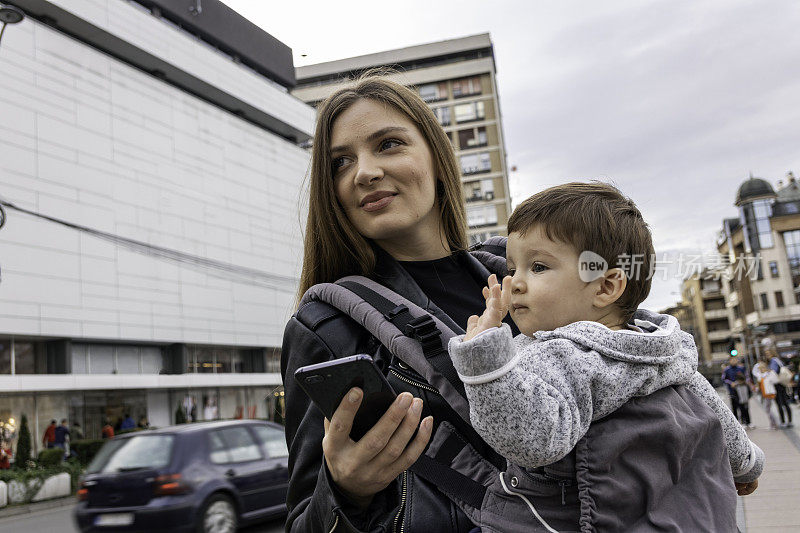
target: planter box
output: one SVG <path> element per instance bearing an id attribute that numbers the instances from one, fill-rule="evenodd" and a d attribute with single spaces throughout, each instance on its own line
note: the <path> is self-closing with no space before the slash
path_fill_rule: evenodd
<path id="1" fill-rule="evenodd" d="M 45 481 L 32 500 L 34 502 L 71 495 L 71 481 L 69 473 L 60 473 L 45 480 Z M 8 503 L 23 503 L 25 491 L 22 482 L 18 481 L 13 481 L 8 484 Z"/>
<path id="2" fill-rule="evenodd" d="M 5 507 L 8 503 L 8 488 L 5 482 L 0 481 L 0 507 Z"/>

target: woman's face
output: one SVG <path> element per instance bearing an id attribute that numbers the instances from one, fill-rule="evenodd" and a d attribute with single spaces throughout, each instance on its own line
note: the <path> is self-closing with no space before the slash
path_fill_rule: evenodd
<path id="1" fill-rule="evenodd" d="M 388 105 L 362 98 L 340 114 L 333 124 L 331 135 L 331 154 L 335 194 L 347 217 L 361 235 L 372 240 L 399 259 L 409 247 L 424 247 L 441 241 L 439 236 L 440 218 L 436 196 L 436 178 L 434 174 L 432 154 L 428 144 L 415 124 L 400 112 Z"/>

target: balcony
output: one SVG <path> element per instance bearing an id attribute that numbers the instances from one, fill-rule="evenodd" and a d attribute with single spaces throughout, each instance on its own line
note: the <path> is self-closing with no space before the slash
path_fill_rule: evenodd
<path id="1" fill-rule="evenodd" d="M 731 330 L 727 329 L 722 330 L 709 331 L 707 337 L 710 342 L 723 341 L 728 340 L 731 336 Z"/>
<path id="2" fill-rule="evenodd" d="M 705 310 L 704 313 L 706 320 L 721 319 L 728 317 L 728 309 L 715 309 L 713 310 Z"/>

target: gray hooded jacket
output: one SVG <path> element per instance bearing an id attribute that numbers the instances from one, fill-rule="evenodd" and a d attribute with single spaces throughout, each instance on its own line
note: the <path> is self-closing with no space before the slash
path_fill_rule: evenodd
<path id="1" fill-rule="evenodd" d="M 454 365 L 466 387 L 472 424 L 487 443 L 512 462 L 530 468 L 550 464 L 566 456 L 587 432 L 591 423 L 610 414 L 634 397 L 646 396 L 671 385 L 684 384 L 714 411 L 721 423 L 735 481 L 747 482 L 757 479 L 763 470 L 764 454 L 747 436 L 744 430 L 707 380 L 696 371 L 698 357 L 693 338 L 681 330 L 675 317 L 638 309 L 632 329 L 615 331 L 595 322 L 581 321 L 550 331 L 537 331 L 532 338 L 521 334 L 513 339 L 508 325 L 487 331 L 465 343 L 462 336 L 450 339 L 449 349 Z"/>

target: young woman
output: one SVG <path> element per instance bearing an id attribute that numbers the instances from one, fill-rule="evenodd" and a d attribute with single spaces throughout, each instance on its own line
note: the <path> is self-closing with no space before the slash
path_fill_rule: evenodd
<path id="1" fill-rule="evenodd" d="M 310 174 L 310 197 L 300 295 L 313 285 L 355 274 L 366 275 L 421 306 L 454 329 L 463 330 L 469 316 L 485 307 L 481 290 L 490 271 L 465 250 L 467 246 L 465 213 L 460 176 L 452 146 L 428 106 L 410 88 L 371 76 L 329 98 L 319 109 Z M 331 421 L 327 421 L 293 380 L 294 371 L 301 366 L 358 353 L 369 353 L 387 373 L 392 356 L 348 317 L 323 304 L 315 303 L 300 308 L 286 327 L 281 359 L 287 402 L 286 430 L 290 451 L 290 471 L 288 532 L 336 531 L 373 530 L 380 528 L 414 531 L 423 526 L 432 531 L 470 531 L 474 526 L 441 492 L 406 471 L 424 450 L 435 426 L 445 420 L 464 425 L 433 392 L 401 393 L 386 416 L 357 443 L 349 439 L 349 428 L 361 400 L 357 392 L 345 399 Z M 408 524 L 401 515 L 405 500 L 414 504 Z"/>
<path id="2" fill-rule="evenodd" d="M 473 428 L 441 396 L 352 319 L 326 303 L 310 301 L 301 305 L 286 326 L 282 351 L 282 371 L 286 396 L 286 437 L 290 449 L 287 532 L 301 533 L 422 531 L 464 533 L 474 530 L 473 522 L 503 524 L 493 529 L 508 532 L 534 531 L 534 523 L 548 524 L 545 530 L 579 530 L 581 521 L 600 530 L 634 530 L 649 522 L 674 530 L 732 530 L 735 526 L 735 492 L 726 454 L 699 451 L 695 444 L 700 437 L 711 451 L 724 447 L 722 428 L 711 410 L 687 390 L 665 390 L 631 402 L 608 417 L 581 441 L 585 446 L 539 472 L 516 471 L 476 436 Z M 410 89 L 381 78 L 367 77 L 329 97 L 319 108 L 310 175 L 310 200 L 299 295 L 318 283 L 333 282 L 347 275 L 364 275 L 428 311 L 454 331 L 463 331 L 470 315 L 478 315 L 486 308 L 482 290 L 490 273 L 505 276 L 505 264 L 492 255 L 467 253 L 465 213 L 460 176 L 451 144 L 427 105 Z M 328 422 L 294 381 L 294 371 L 300 367 L 362 352 L 371 355 L 399 395 L 384 417 L 356 443 L 348 436 L 362 398 L 357 388 L 350 391 Z M 444 485 L 431 483 L 409 471 L 431 440 L 435 434 L 436 455 L 462 468 L 464 485 L 474 480 L 479 466 L 488 467 L 498 501 L 486 507 L 480 497 L 474 506 L 457 507 L 444 493 Z M 631 480 L 643 476 L 653 485 L 646 498 Z M 663 458 L 659 468 L 640 469 L 654 453 Z M 669 433 L 676 420 L 693 421 L 690 429 Z M 610 463 L 625 465 L 613 480 L 606 478 Z M 597 474 L 579 494 L 577 472 L 585 477 Z M 636 442 L 665 442 L 659 451 L 637 446 Z M 631 432 L 631 439 L 608 438 L 621 430 Z M 482 512 L 497 513 L 495 522 L 485 521 Z M 670 475 L 676 469 L 686 474 L 676 481 Z M 451 382 L 455 390 L 463 392 L 463 384 Z M 636 410 L 648 408 L 647 418 Z M 462 447 L 466 434 L 471 447 Z M 528 508 L 533 500 L 539 513 Z M 645 440 L 633 437 L 653 433 Z"/>

